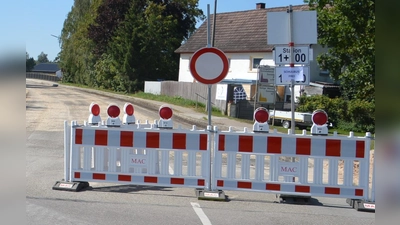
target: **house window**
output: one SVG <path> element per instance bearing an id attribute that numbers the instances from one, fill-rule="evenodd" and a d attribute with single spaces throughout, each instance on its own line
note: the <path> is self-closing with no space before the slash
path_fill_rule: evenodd
<path id="1" fill-rule="evenodd" d="M 262 58 L 253 58 L 252 61 L 252 69 L 257 69 L 260 65 Z"/>

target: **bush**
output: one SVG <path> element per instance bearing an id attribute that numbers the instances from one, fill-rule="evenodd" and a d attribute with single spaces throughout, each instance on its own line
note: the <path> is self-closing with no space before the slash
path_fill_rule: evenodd
<path id="1" fill-rule="evenodd" d="M 312 112 L 318 109 L 322 109 L 326 111 L 329 117 L 329 122 L 332 122 L 337 128 L 342 129 L 347 131 L 364 132 L 375 132 L 375 104 L 364 100 L 355 99 L 350 101 L 347 101 L 341 98 L 330 98 L 326 96 L 322 95 L 317 95 L 313 96 L 303 96 L 299 98 L 299 105 L 296 109 L 296 111 L 307 112 Z"/>

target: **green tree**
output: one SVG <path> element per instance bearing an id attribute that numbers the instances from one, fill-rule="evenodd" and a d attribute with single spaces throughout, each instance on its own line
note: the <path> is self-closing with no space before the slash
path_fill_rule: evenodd
<path id="1" fill-rule="evenodd" d="M 28 72 L 32 70 L 36 64 L 36 63 L 33 57 L 29 57 L 29 55 L 27 51 L 26 53 L 26 71 Z"/>
<path id="2" fill-rule="evenodd" d="M 204 18 L 203 12 L 198 7 L 198 0 L 132 0 L 128 1 L 118 0 L 95 0 L 91 1 L 81 0 L 75 0 L 74 4 L 65 21 L 61 35 L 60 65 L 64 73 L 63 81 L 85 84 L 91 86 L 102 87 L 125 92 L 131 92 L 143 89 L 144 80 L 167 79 L 177 79 L 179 64 L 179 55 L 174 52 L 189 35 L 194 32 L 197 20 Z"/>
<path id="3" fill-rule="evenodd" d="M 63 26 L 60 38 L 61 47 L 61 51 L 59 56 L 60 60 L 60 66 L 63 70 L 63 82 L 73 82 L 93 86 L 93 70 L 95 62 L 92 52 L 93 45 L 92 41 L 87 38 L 88 34 L 88 27 L 94 20 L 98 6 L 104 1 L 100 0 L 95 0 L 91 1 L 83 0 L 75 0 L 70 12 L 68 14 Z"/>
<path id="4" fill-rule="evenodd" d="M 341 0 L 307 0 L 311 7 L 317 9 L 318 19 L 318 38 L 319 44 L 329 47 L 328 53 L 318 56 L 317 60 L 321 67 L 330 71 L 330 76 L 334 79 L 340 82 L 343 96 L 347 99 L 362 99 L 370 102 L 374 102 L 375 94 L 375 0 L 359 0 L 355 1 Z"/>
<path id="5" fill-rule="evenodd" d="M 47 56 L 48 55 L 43 52 L 42 52 L 38 55 L 37 62 L 40 63 L 48 63 L 49 61 L 47 57 Z"/>
<path id="6" fill-rule="evenodd" d="M 120 71 L 118 78 L 122 80 L 129 79 L 131 87 L 127 91 L 135 91 L 143 89 L 143 84 L 145 80 L 167 79 L 177 79 L 179 67 L 179 55 L 174 52 L 189 35 L 194 31 L 197 20 L 204 17 L 203 12 L 198 7 L 198 0 L 178 0 L 156 1 L 134 0 L 125 18 L 125 20 L 118 28 L 109 46 L 108 54 L 111 54 L 114 61 Z"/>

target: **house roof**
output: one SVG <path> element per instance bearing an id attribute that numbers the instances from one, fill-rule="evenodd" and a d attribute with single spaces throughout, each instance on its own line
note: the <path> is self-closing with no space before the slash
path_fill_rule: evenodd
<path id="1" fill-rule="evenodd" d="M 60 69 L 57 63 L 41 63 L 36 65 L 35 65 L 33 69 L 30 71 L 35 72 L 54 72 L 54 73 L 59 70 L 60 70 Z"/>
<path id="2" fill-rule="evenodd" d="M 222 13 L 217 13 L 216 18 L 215 39 L 214 46 L 220 49 L 226 53 L 233 52 L 268 52 L 272 51 L 273 45 L 267 45 L 267 12 L 273 12 L 286 11 L 288 7 L 276 7 L 274 8 L 265 8 L 252 10 Z M 201 26 L 196 30 L 188 40 L 175 51 L 177 53 L 194 53 L 199 49 L 207 46 L 207 20 L 205 20 Z M 294 11 L 304 11 L 309 10 L 308 4 L 293 6 L 292 7 Z M 212 33 L 213 21 L 213 16 L 210 16 L 211 31 Z"/>

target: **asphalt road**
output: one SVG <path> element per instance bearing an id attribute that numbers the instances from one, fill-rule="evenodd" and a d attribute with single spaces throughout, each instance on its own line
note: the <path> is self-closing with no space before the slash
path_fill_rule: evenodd
<path id="1" fill-rule="evenodd" d="M 88 118 L 90 102 L 96 101 L 102 108 L 101 114 L 105 119 L 105 110 L 108 104 L 113 102 L 123 107 L 125 100 L 85 92 L 78 89 L 64 86 L 53 87 L 51 82 L 27 79 L 26 86 L 28 92 L 26 100 L 26 216 L 28 223 L 41 225 L 52 224 L 164 224 L 184 225 L 191 224 L 211 224 L 215 225 L 238 224 L 347 224 L 375 224 L 375 213 L 358 212 L 348 206 L 343 199 L 320 198 L 311 200 L 309 204 L 293 204 L 275 203 L 275 195 L 261 193 L 224 191 L 230 200 L 226 202 L 202 201 L 197 199 L 193 188 L 167 188 L 143 186 L 91 183 L 91 188 L 81 192 L 70 192 L 51 190 L 54 183 L 63 177 L 63 120 L 76 120 L 81 123 Z M 159 118 L 156 110 L 135 105 L 135 116 L 142 121 L 147 120 L 152 121 Z M 176 119 L 175 124 L 190 128 L 191 125 L 182 120 Z"/>

